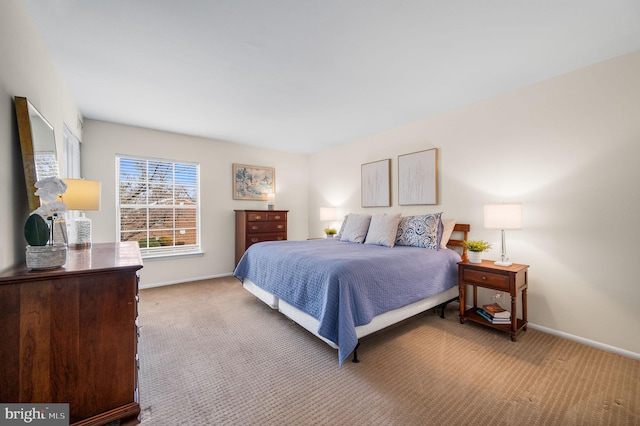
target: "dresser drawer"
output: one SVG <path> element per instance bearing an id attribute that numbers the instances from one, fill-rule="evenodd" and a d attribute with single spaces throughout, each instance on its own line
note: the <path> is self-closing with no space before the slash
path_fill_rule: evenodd
<path id="1" fill-rule="evenodd" d="M 248 235 L 246 239 L 246 248 L 253 244 L 260 242 L 271 241 L 282 241 L 287 239 L 286 233 L 266 233 L 260 234 Z"/>
<path id="2" fill-rule="evenodd" d="M 248 222 L 261 221 L 267 221 L 267 215 L 266 213 L 258 212 L 250 212 L 246 214 L 246 219 Z"/>
<path id="3" fill-rule="evenodd" d="M 282 212 L 267 212 L 266 215 L 266 220 L 269 221 L 281 221 L 286 223 L 287 219 L 287 214 Z"/>
<path id="4" fill-rule="evenodd" d="M 263 233 L 268 232 L 284 232 L 286 229 L 286 222 L 252 222 L 247 224 L 247 234 Z"/>
<path id="5" fill-rule="evenodd" d="M 463 274 L 463 280 L 465 281 L 479 284 L 485 287 L 490 287 L 501 290 L 509 291 L 509 275 L 504 275 L 465 268 Z"/>

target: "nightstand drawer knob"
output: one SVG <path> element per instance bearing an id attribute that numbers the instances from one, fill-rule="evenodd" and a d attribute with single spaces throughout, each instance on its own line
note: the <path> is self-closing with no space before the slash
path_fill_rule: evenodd
<path id="1" fill-rule="evenodd" d="M 486 281 L 487 277 L 486 276 L 482 276 L 481 279 Z"/>

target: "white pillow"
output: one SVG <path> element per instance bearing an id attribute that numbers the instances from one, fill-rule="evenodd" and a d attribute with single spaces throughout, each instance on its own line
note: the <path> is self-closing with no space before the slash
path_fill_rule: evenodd
<path id="1" fill-rule="evenodd" d="M 394 246 L 398 228 L 398 224 L 402 215 L 399 214 L 384 214 L 380 215 L 373 215 L 369 227 L 364 244 L 369 244 L 380 245 L 390 247 Z"/>
<path id="2" fill-rule="evenodd" d="M 345 215 L 342 223 L 340 229 L 337 234 L 334 238 L 341 239 L 342 235 L 344 231 L 345 226 L 348 216 L 349 215 Z"/>
<path id="3" fill-rule="evenodd" d="M 440 247 L 443 249 L 447 249 L 447 244 L 451 236 L 456 223 L 455 219 L 441 219 L 443 226 L 443 230 L 441 239 L 441 243 Z"/>
<path id="4" fill-rule="evenodd" d="M 342 235 L 340 240 L 349 242 L 364 243 L 371 219 L 371 215 L 353 214 L 348 214 Z"/>

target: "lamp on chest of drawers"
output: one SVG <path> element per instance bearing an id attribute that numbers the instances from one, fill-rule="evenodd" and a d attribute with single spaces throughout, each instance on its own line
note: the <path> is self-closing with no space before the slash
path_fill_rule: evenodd
<path id="1" fill-rule="evenodd" d="M 501 229 L 501 259 L 493 263 L 498 266 L 508 266 L 512 265 L 506 254 L 505 230 L 513 230 L 522 229 L 522 203 L 512 203 L 508 204 L 488 204 L 484 206 L 484 227 L 488 229 Z"/>
<path id="2" fill-rule="evenodd" d="M 60 197 L 60 201 L 64 202 L 68 211 L 80 211 L 79 216 L 74 219 L 71 225 L 72 229 L 69 235 L 69 246 L 73 249 L 83 249 L 91 247 L 91 220 L 85 217 L 84 211 L 96 211 L 100 210 L 101 195 L 101 182 L 81 179 L 65 179 L 62 180 L 67 184 L 67 189 Z"/>
<path id="3" fill-rule="evenodd" d="M 275 208 L 275 194 L 274 192 L 271 192 L 267 193 L 267 209 L 270 210 L 274 210 Z"/>

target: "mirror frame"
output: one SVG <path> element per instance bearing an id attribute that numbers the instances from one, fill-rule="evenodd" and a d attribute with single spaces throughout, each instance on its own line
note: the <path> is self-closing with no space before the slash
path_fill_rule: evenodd
<path id="1" fill-rule="evenodd" d="M 22 155 L 23 165 L 28 202 L 30 211 L 33 211 L 40 207 L 40 202 L 39 197 L 35 195 L 36 187 L 37 177 L 33 139 L 32 125 L 29 110 L 31 108 L 36 111 L 42 120 L 53 130 L 53 127 L 31 103 L 24 97 L 15 96 L 15 105 L 19 137 Z M 54 135 L 54 145 L 55 143 L 55 133 Z"/>

